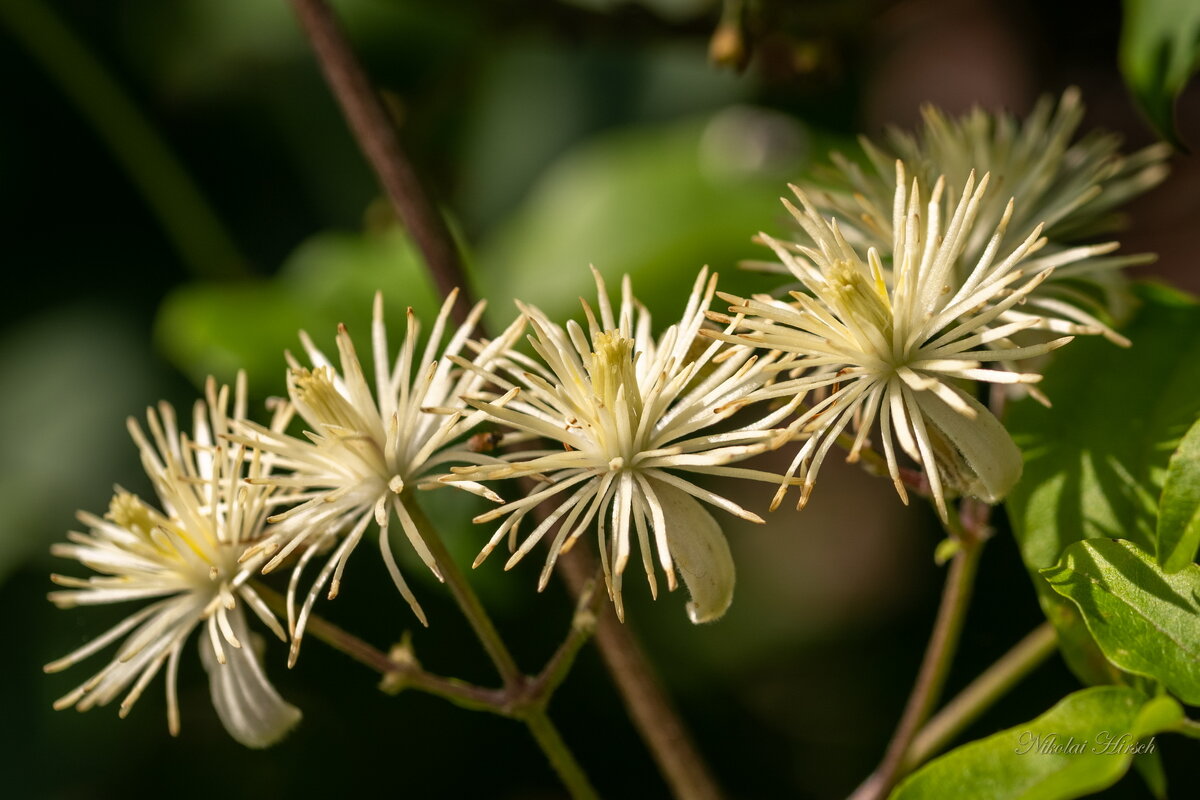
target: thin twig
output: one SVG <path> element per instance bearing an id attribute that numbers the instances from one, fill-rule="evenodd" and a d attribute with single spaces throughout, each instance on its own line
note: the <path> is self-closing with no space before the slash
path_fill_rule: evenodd
<path id="1" fill-rule="evenodd" d="M 716 65 L 730 68 L 738 72 L 744 71 L 751 57 L 751 42 L 747 28 L 748 8 L 745 0 L 724 0 L 720 20 L 709 41 L 709 58 Z"/>
<path id="2" fill-rule="evenodd" d="M 597 605 L 602 594 L 589 591 L 581 600 L 565 640 L 536 677 L 522 680 L 515 686 L 492 689 L 428 672 L 420 665 L 407 638 L 386 654 L 362 639 L 317 615 L 310 616 L 306 629 L 309 634 L 382 676 L 381 690 L 389 694 L 397 694 L 407 689 L 414 689 L 441 697 L 461 707 L 524 720 L 539 709 L 544 710 L 568 673 L 575 656 L 594 630 Z M 286 598 L 262 582 L 255 582 L 255 590 L 275 613 L 286 614 Z"/>
<path id="3" fill-rule="evenodd" d="M 549 719 L 544 709 L 539 707 L 530 710 L 524 718 L 525 723 L 542 750 L 547 756 L 556 772 L 569 789 L 574 800 L 598 800 L 598 795 L 591 785 L 587 776 L 581 769 L 577 761 L 571 756 L 570 751 L 556 728 Z"/>
<path id="4" fill-rule="evenodd" d="M 439 696 L 463 707 L 511 716 L 507 711 L 511 704 L 511 699 L 505 690 L 484 688 L 455 679 L 443 677 L 427 672 L 412 658 L 393 658 L 351 633 L 316 615 L 311 615 L 307 627 L 307 633 L 383 676 L 382 688 L 389 693 L 395 694 L 405 688 L 412 688 Z M 255 590 L 276 613 L 286 614 L 286 601 L 284 597 L 263 583 L 255 583 Z"/>
<path id="5" fill-rule="evenodd" d="M 568 635 L 546 664 L 541 673 L 529 682 L 527 695 L 531 702 L 545 705 L 568 675 L 578 653 L 583 646 L 594 634 L 598 615 L 604 596 L 595 590 L 596 582 L 594 577 L 580 595 Z"/>
<path id="6" fill-rule="evenodd" d="M 514 716 L 523 721 L 574 800 L 593 800 L 597 795 L 588 778 L 546 713 L 549 696 L 539 702 L 531 702 L 528 696 L 529 680 L 521 671 L 469 582 L 450 554 L 440 536 L 420 507 L 406 490 L 400 499 L 415 524 L 423 542 L 429 550 L 455 600 L 500 674 L 506 693 L 515 700 L 511 709 Z"/>
<path id="7" fill-rule="evenodd" d="M 933 498 L 932 491 L 927 477 L 922 470 L 899 466 L 898 471 L 898 476 L 901 483 L 910 491 L 923 498 Z M 867 444 L 859 448 L 856 460 L 871 474 L 882 477 L 890 477 L 888 464 L 885 457 Z M 853 450 L 854 439 L 852 435 L 844 433 L 837 437 L 836 442 L 839 447 L 849 452 Z"/>
<path id="8" fill-rule="evenodd" d="M 586 775 L 546 713 L 550 697 L 561 680 L 541 680 L 536 694 L 529 690 L 535 684 L 518 671 L 513 675 L 508 674 L 509 669 L 516 670 L 516 665 L 486 614 L 477 619 L 474 611 L 483 612 L 481 606 L 416 504 L 407 503 L 409 514 L 417 513 L 415 520 L 462 609 L 492 658 L 506 683 L 502 689 L 488 689 L 455 679 L 435 675 L 423 670 L 406 640 L 394 648 L 391 655 L 386 655 L 366 642 L 317 616 L 309 616 L 308 633 L 383 675 L 380 690 L 393 695 L 410 688 L 439 696 L 463 708 L 493 713 L 515 719 L 525 724 L 574 800 L 595 800 L 597 795 Z M 257 583 L 256 590 L 268 605 L 278 613 L 286 612 L 286 599 L 268 587 Z M 542 674 L 552 674 L 555 662 L 553 657 Z M 569 645 L 573 651 L 579 650 L 580 642 Z M 468 597 L 461 597 L 464 587 Z"/>
<path id="9" fill-rule="evenodd" d="M 960 546 L 951 562 L 936 620 L 919 672 L 900 721 L 879 767 L 851 796 L 851 800 L 878 800 L 884 797 L 902 775 L 905 755 L 921 727 L 930 716 L 939 698 L 956 650 L 969 602 L 980 555 L 986 536 L 976 513 L 966 508 L 974 503 L 965 500 L 962 523 L 951 514 L 947 528 L 949 534 L 959 540 Z M 969 519 L 971 527 L 964 525 Z"/>
<path id="10" fill-rule="evenodd" d="M 1041 664 L 1057 650 L 1058 640 L 1054 627 L 1048 622 L 1044 622 L 1032 631 L 950 701 L 924 726 L 913 740 L 904 757 L 902 771 L 907 774 L 934 756 L 1000 698 Z"/>
<path id="11" fill-rule="evenodd" d="M 465 617 L 496 667 L 506 689 L 514 695 L 523 689 L 526 679 L 474 591 L 419 505 L 405 491 L 400 500 L 411 517 L 439 568 L 446 583 Z"/>
<path id="12" fill-rule="evenodd" d="M 440 295 L 444 297 L 457 286 L 460 292 L 454 311 L 455 320 L 462 324 L 472 304 L 457 248 L 442 216 L 428 200 L 381 101 L 347 40 L 335 15 L 323 0 L 290 0 L 316 55 L 321 69 L 359 145 L 386 193 L 397 215 L 420 249 Z"/>

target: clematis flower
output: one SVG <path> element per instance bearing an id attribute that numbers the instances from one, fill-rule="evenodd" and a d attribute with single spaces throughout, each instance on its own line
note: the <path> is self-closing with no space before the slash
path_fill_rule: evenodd
<path id="1" fill-rule="evenodd" d="M 1000 251 L 1014 212 L 1011 200 L 978 258 L 963 265 L 968 243 L 977 236 L 990 178 L 969 176 L 949 219 L 942 221 L 944 181 L 939 180 L 925 201 L 918 179 L 908 188 L 903 164 L 897 161 L 890 271 L 874 246 L 862 257 L 842 233 L 839 221 L 822 219 L 806 192 L 796 190 L 802 210 L 784 201 L 815 246 L 793 246 L 762 237 L 806 291 L 792 291 L 790 303 L 763 296 L 747 300 L 726 294 L 731 313 L 745 316 L 739 333 L 710 334 L 726 340 L 789 354 L 795 359 L 782 365 L 792 376 L 757 391 L 752 400 L 813 395 L 812 403 L 791 425 L 797 436 L 805 439 L 786 473 L 801 479 L 800 506 L 806 504 L 822 461 L 835 442 L 847 429 L 855 432 L 848 458 L 857 460 L 877 421 L 886 462 L 899 494 L 907 501 L 896 448 L 924 467 L 940 515 L 946 519 L 946 488 L 997 502 L 1015 485 L 1022 468 L 1021 455 L 1004 427 L 970 392 L 976 382 L 1029 385 L 1042 376 L 1009 368 L 1008 364 L 1044 354 L 1071 341 L 1070 336 L 1024 346 L 1012 343 L 1011 336 L 1031 327 L 1053 327 L 1060 319 L 1010 314 L 1052 275 L 1049 268 L 1026 269 L 1030 259 L 1044 243 L 1038 226 L 1011 252 Z M 772 507 L 782 502 L 787 483 L 780 486 Z"/>
<path id="2" fill-rule="evenodd" d="M 379 527 L 379 551 L 396 586 L 423 625 L 428 620 L 398 568 L 389 540 L 391 514 L 395 513 L 412 548 L 440 581 L 443 576 L 399 496 L 406 488 L 438 486 L 435 479 L 447 464 L 474 459 L 464 440 L 467 432 L 486 416 L 464 407 L 461 397 L 477 389 L 482 380 L 475 371 L 456 369 L 451 359 L 462 351 L 485 306 L 478 303 L 442 349 L 441 345 L 457 292 L 445 299 L 422 352 L 416 350 L 421 326 L 409 308 L 406 337 L 391 367 L 381 293 L 375 296 L 372 330 L 375 393 L 366 378 L 348 331 L 341 325 L 337 337 L 340 372 L 302 331 L 301 340 L 314 366 L 306 368 L 289 355 L 288 390 L 291 402 L 308 429 L 301 439 L 242 420 L 233 439 L 269 455 L 283 472 L 254 479 L 284 491 L 291 507 L 272 516 L 273 533 L 245 553 L 247 558 L 269 557 L 262 569 L 267 574 L 298 552 L 287 594 L 288 618 L 292 642 L 289 663 L 294 665 L 311 608 L 328 582 L 330 600 L 338 595 L 346 563 L 373 521 Z M 309 590 L 300 611 L 296 612 L 297 589 L 303 572 L 313 558 L 333 549 Z M 483 347 L 475 359 L 482 364 L 520 333 L 522 321 L 518 320 L 501 338 Z M 489 489 L 468 483 L 462 487 L 495 499 Z"/>
<path id="3" fill-rule="evenodd" d="M 1167 174 L 1168 145 L 1159 143 L 1127 156 L 1121 155 L 1119 136 L 1099 131 L 1074 139 L 1085 110 L 1078 89 L 1070 87 L 1056 104 L 1049 96 L 1043 97 L 1025 121 L 976 109 L 955 119 L 930 105 L 923 109 L 924 124 L 914 134 L 891 128 L 883 145 L 861 136 L 860 144 L 869 164 L 866 168 L 836 153 L 831 154 L 832 166 L 801 187 L 818 213 L 839 218 L 845 239 L 860 252 L 875 246 L 886 264 L 894 236 L 890 204 L 895 194 L 894 163 L 899 158 L 907 172 L 929 187 L 944 175 L 946 186 L 940 212 L 947 217 L 962 198 L 954 193 L 973 171 L 990 173 L 1001 190 L 982 198 L 974 230 L 965 239 L 961 262 L 963 270 L 979 261 L 1006 212 L 1009 216 L 1001 251 L 1011 251 L 1039 225 L 1048 242 L 1037 257 L 1028 258 L 1022 267 L 1026 274 L 1052 269 L 1054 274 L 1027 297 L 1024 310 L 1011 309 L 1008 318 L 1041 319 L 1037 326 L 1058 333 L 1101 333 L 1120 345 L 1129 343 L 1100 320 L 1120 315 L 1128 304 L 1120 268 L 1153 260 L 1149 255 L 1114 255 L 1116 240 L 1078 246 L 1110 235 L 1122 225 L 1118 207 L 1161 182 Z M 1007 211 L 1008 197 L 1018 197 L 1019 206 Z M 783 271 L 778 263 L 757 266 Z"/>
<path id="4" fill-rule="evenodd" d="M 538 482 L 528 495 L 475 517 L 479 523 L 505 518 L 475 561 L 477 567 L 507 535 L 512 552 L 505 569 L 513 567 L 557 525 L 538 587 L 544 587 L 555 563 L 595 521 L 606 584 L 618 615 L 623 619 L 622 578 L 636 540 L 652 595 L 657 596 L 656 561 L 673 591 L 680 573 L 692 596 L 686 610 L 695 624 L 721 617 L 732 600 L 735 571 L 727 541 L 708 506 L 760 524 L 761 518 L 730 500 L 694 483 L 688 473 L 777 482 L 779 475 L 729 465 L 781 444 L 786 432 L 771 428 L 793 411 L 794 403 L 731 430 L 719 426 L 746 405 L 749 394 L 765 384 L 778 354 L 754 355 L 749 349 L 696 338 L 715 290 L 716 277 L 700 271 L 680 321 L 653 338 L 649 312 L 635 299 L 628 276 L 623 280 L 620 306 L 614 311 L 599 273 L 593 270 L 597 284 L 599 319 L 585 301 L 586 330 L 573 320 L 564 329 L 534 307 L 519 305 L 534 330 L 529 338 L 537 359 L 509 348 L 484 374 L 504 397 L 470 397 L 468 403 L 515 432 L 504 437 L 506 443 L 540 442 L 527 449 L 509 451 L 476 466 L 452 468 L 452 483 L 530 477 Z M 518 526 L 533 509 L 544 502 L 554 508 L 516 548 Z"/>
<path id="5" fill-rule="evenodd" d="M 219 438 L 227 430 L 228 386 L 219 390 L 210 378 L 206 402 L 196 403 L 192 439 L 179 431 L 173 409 L 165 403 L 147 413 L 150 439 L 133 418 L 128 424 L 160 504 L 158 508 L 123 490 L 117 491 L 104 518 L 81 512 L 78 517 L 90 531 L 69 533 L 70 544 L 55 545 L 53 554 L 76 560 L 99 574 L 86 579 L 56 575 L 51 579 L 68 589 L 49 594 L 61 609 L 140 600 L 153 600 L 96 639 L 44 668 L 50 673 L 68 668 L 125 637 L 112 662 L 54 704 L 58 709 L 74 706 L 80 710 L 107 704 L 128 689 L 119 711 L 123 718 L 165 664 L 168 726 L 173 736 L 181 728 L 176 687 L 180 655 L 192 632 L 200 627 L 200 655 L 209 677 L 213 703 L 224 726 L 234 739 L 249 747 L 266 747 L 281 738 L 300 720 L 301 712 L 281 699 L 264 674 L 246 618 L 246 608 L 280 639 L 285 638 L 283 629 L 248 581 L 262 559 L 239 562 L 245 548 L 261 537 L 273 489 L 263 485 L 246 485 L 242 478 L 259 479 L 270 471 L 264 458 L 245 459 L 245 450 Z M 239 375 L 233 417 L 245 414 L 245 380 Z"/>

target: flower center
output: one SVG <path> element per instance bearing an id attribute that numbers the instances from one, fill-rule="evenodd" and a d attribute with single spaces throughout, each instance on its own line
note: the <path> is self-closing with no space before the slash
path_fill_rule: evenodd
<path id="1" fill-rule="evenodd" d="M 341 453 L 334 461 L 337 470 L 351 477 L 365 481 L 375 479 L 380 493 L 395 471 L 385 450 L 385 439 L 378 422 L 368 422 L 362 411 L 345 396 L 335 383 L 333 371 L 326 366 L 313 369 L 295 368 L 291 371 L 292 395 L 307 423 L 315 426 L 323 441 L 323 445 Z"/>
<path id="2" fill-rule="evenodd" d="M 316 419 L 327 426 L 343 428 L 348 431 L 365 431 L 364 421 L 351 403 L 337 388 L 333 380 L 333 372 L 327 367 L 319 367 L 315 369 L 297 368 L 292 369 L 296 400 L 309 408 Z"/>
<path id="3" fill-rule="evenodd" d="M 188 564 L 177 547 L 181 544 L 193 553 L 201 562 L 211 563 L 210 553 L 207 548 L 198 544 L 188 529 L 176 519 L 168 519 L 143 502 L 136 495 L 123 491 L 118 491 L 111 500 L 106 519 L 141 538 L 145 546 L 152 550 L 157 560 L 178 566 Z M 160 536 L 156 537 L 151 535 L 156 528 L 177 538 L 173 543 Z"/>
<path id="4" fill-rule="evenodd" d="M 119 490 L 111 499 L 106 518 L 121 527 L 149 541 L 151 532 L 157 524 L 155 517 L 150 508 L 135 495 Z"/>
<path id="5" fill-rule="evenodd" d="M 636 369 L 638 354 L 633 340 L 623 336 L 619 331 L 606 331 L 593 336 L 593 354 L 587 367 L 596 401 L 601 411 L 600 433 L 606 450 L 615 457 L 620 456 L 628 462 L 638 449 L 634 441 L 643 409 L 641 390 L 638 383 Z M 607 420 L 611 420 L 611 424 L 603 424 Z"/>
<path id="6" fill-rule="evenodd" d="M 845 260 L 834 262 L 827 275 L 827 286 L 831 296 L 831 305 L 838 310 L 839 316 L 846 325 L 870 326 L 883 334 L 885 338 L 890 339 L 893 322 L 893 315 L 886 288 L 882 283 L 874 281 L 857 266 Z"/>

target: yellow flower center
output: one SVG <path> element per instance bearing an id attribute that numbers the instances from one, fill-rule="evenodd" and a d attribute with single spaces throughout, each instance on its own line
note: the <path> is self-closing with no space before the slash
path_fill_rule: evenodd
<path id="1" fill-rule="evenodd" d="M 314 369 L 296 368 L 292 370 L 296 399 L 310 408 L 317 419 L 328 426 L 337 427 L 352 431 L 358 431 L 364 428 L 362 419 L 351 403 L 338 390 L 333 380 L 333 372 L 327 367 L 319 367 Z"/>
<path id="2" fill-rule="evenodd" d="M 151 509 L 135 495 L 124 491 L 118 491 L 111 499 L 108 512 L 105 517 L 117 525 L 148 540 L 150 532 L 156 527 L 157 522 Z"/>
<path id="3" fill-rule="evenodd" d="M 890 339 L 893 322 L 893 315 L 885 284 L 873 280 L 854 264 L 843 260 L 834 263 L 827 276 L 827 284 L 832 297 L 832 304 L 846 324 L 870 325 Z"/>
<path id="4" fill-rule="evenodd" d="M 623 337 L 618 330 L 596 334 L 593 341 L 594 352 L 589 368 L 593 391 L 601 405 L 614 411 L 618 409 L 618 393 L 622 396 L 622 405 L 630 410 L 635 416 L 640 414 L 642 407 L 635 367 L 636 357 L 634 340 Z"/>
<path id="5" fill-rule="evenodd" d="M 599 407 L 611 413 L 616 430 L 605 430 L 611 426 L 601 423 L 599 434 L 604 437 L 606 448 L 612 455 L 628 461 L 638 449 L 633 441 L 643 409 L 642 398 L 635 367 L 638 356 L 633 340 L 623 336 L 619 331 L 606 331 L 593 336 L 593 353 L 588 368 L 592 389 Z"/>
<path id="6" fill-rule="evenodd" d="M 199 547 L 193 539 L 190 531 L 176 520 L 169 520 L 143 502 L 136 495 L 123 491 L 119 491 L 111 498 L 109 509 L 105 516 L 112 522 L 142 538 L 146 544 L 167 561 L 178 562 L 181 556 L 172 545 L 164 543 L 162 537 L 151 537 L 152 532 L 157 529 L 173 534 L 189 548 L 198 558 L 207 563 L 210 559 L 205 548 Z"/>

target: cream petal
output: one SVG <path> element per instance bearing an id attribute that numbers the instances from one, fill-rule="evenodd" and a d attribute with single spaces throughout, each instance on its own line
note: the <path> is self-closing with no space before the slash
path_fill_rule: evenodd
<path id="1" fill-rule="evenodd" d="M 735 579 L 735 567 L 726 538 L 717 522 L 699 502 L 678 488 L 660 481 L 655 481 L 653 491 L 662 507 L 666 525 L 666 537 L 674 564 L 683 578 L 691 595 L 687 610 L 690 620 L 696 624 L 716 621 L 725 613 L 732 601 Z"/>
<path id="2" fill-rule="evenodd" d="M 200 637 L 201 659 L 210 679 L 211 694 L 214 706 L 225 728 L 236 741 L 250 748 L 264 748 L 276 743 L 298 723 L 302 716 L 299 710 L 282 699 L 266 678 L 250 640 L 241 607 L 230 614 L 233 630 L 244 645 L 239 648 L 225 647 L 226 664 L 219 663 L 211 640 L 207 637 Z"/>
<path id="3" fill-rule="evenodd" d="M 958 456 L 959 468 L 964 474 L 954 476 L 965 492 L 991 503 L 999 502 L 1012 488 L 1020 477 L 1023 465 L 1022 455 L 1005 428 L 987 408 L 964 392 L 953 389 L 975 413 L 973 418 L 968 417 L 953 408 L 934 393 L 928 391 L 915 393 L 918 406 L 932 426 L 945 437 Z"/>

